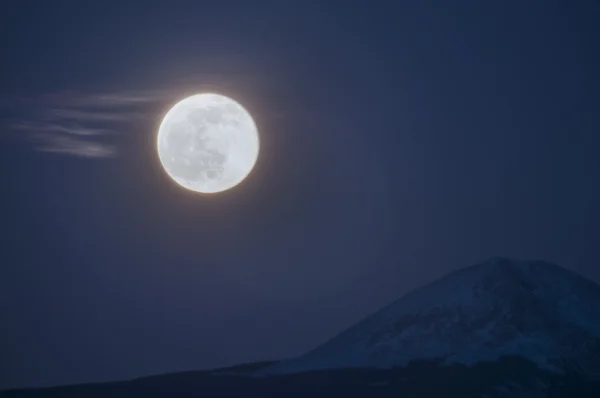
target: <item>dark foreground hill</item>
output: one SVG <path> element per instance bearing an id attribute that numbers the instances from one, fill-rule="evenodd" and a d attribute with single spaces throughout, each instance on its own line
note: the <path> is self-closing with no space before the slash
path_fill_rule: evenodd
<path id="1" fill-rule="evenodd" d="M 473 366 L 459 364 L 443 365 L 435 361 L 415 361 L 406 366 L 386 369 L 353 369 L 320 371 L 265 377 L 257 377 L 235 370 L 223 370 L 212 372 L 191 372 L 163 375 L 121 382 L 60 387 L 45 389 L 10 391 L 0 394 L 3 398 L 130 398 L 247 397 L 299 397 L 345 397 L 429 397 L 436 398 L 501 397 L 600 398 L 600 383 L 588 380 L 576 371 L 559 374 L 542 370 L 533 362 L 517 357 L 504 357 L 493 362 L 479 363 Z M 257 363 L 255 370 L 266 365 Z"/>

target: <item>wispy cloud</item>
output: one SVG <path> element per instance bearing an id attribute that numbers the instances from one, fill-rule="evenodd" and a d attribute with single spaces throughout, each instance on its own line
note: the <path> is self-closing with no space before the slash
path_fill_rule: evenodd
<path id="1" fill-rule="evenodd" d="M 90 158 L 104 158 L 116 155 L 116 147 L 103 143 L 96 142 L 79 138 L 75 138 L 68 135 L 50 134 L 35 134 L 30 138 L 34 143 L 37 150 L 44 152 Z"/>
<path id="2" fill-rule="evenodd" d="M 92 110 L 70 109 L 62 109 L 50 109 L 42 115 L 50 120 L 89 122 L 116 122 L 127 121 L 140 116 L 139 114 L 128 112 L 113 110 Z"/>
<path id="3" fill-rule="evenodd" d="M 12 124 L 12 129 L 17 132 L 40 134 L 44 133 L 61 134 L 66 134 L 80 136 L 85 136 L 104 135 L 114 133 L 114 131 L 110 129 L 96 128 L 87 127 L 77 123 L 73 124 L 61 123 L 46 123 L 34 121 L 25 121 Z"/>
<path id="4" fill-rule="evenodd" d="M 116 145 L 110 143 L 110 139 L 130 128 L 130 123 L 144 117 L 144 106 L 169 99 L 169 93 L 162 91 L 133 91 L 117 93 L 76 93 L 70 92 L 52 93 L 19 100 L 20 108 L 8 125 L 9 130 L 28 141 L 37 151 L 88 158 L 105 158 L 117 155 Z"/>

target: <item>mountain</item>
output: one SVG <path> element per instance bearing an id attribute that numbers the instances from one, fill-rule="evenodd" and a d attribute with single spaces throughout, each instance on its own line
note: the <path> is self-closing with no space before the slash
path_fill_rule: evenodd
<path id="1" fill-rule="evenodd" d="M 408 294 L 301 357 L 279 363 L 263 370 L 262 374 L 282 374 L 317 370 L 359 367 L 374 367 L 383 368 L 407 364 L 416 360 L 436 360 L 446 364 L 474 365 L 482 361 L 493 361 L 506 356 L 520 356 L 549 371 L 562 372 L 566 366 L 592 376 L 600 375 L 600 286 L 572 272 L 553 264 L 540 261 L 520 261 L 497 257 L 485 262 L 459 270 Z"/>
<path id="2" fill-rule="evenodd" d="M 519 261 L 497 257 L 483 263 L 457 271 L 408 294 L 301 357 L 284 361 L 249 364 L 223 369 L 152 376 L 129 381 L 0 392 L 1 398 L 96 398 L 259 397 L 282 396 L 293 398 L 346 397 L 379 397 L 490 398 L 494 397 L 585 398 L 600 398 L 600 286 L 559 266 L 539 261 Z"/>

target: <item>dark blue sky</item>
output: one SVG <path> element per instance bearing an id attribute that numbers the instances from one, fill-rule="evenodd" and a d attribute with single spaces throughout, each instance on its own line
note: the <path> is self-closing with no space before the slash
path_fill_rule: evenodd
<path id="1" fill-rule="evenodd" d="M 0 19 L 1 68 L 0 91 L 1 248 L 0 253 L 0 388 L 110 380 L 164 372 L 204 368 L 295 355 L 315 346 L 400 295 L 447 272 L 496 255 L 552 261 L 600 282 L 600 118 L 600 33 L 600 3 L 593 1 L 422 2 L 200 1 L 81 2 L 20 0 L 3 3 Z M 163 173 L 154 150 L 155 133 L 162 116 L 176 99 L 208 89 L 232 96 L 253 113 L 261 133 L 261 154 L 256 168 L 243 184 L 223 194 L 205 197 L 180 188 Z"/>

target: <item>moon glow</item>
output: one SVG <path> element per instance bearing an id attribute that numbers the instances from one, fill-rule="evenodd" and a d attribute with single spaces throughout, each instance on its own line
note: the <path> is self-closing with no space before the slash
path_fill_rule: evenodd
<path id="1" fill-rule="evenodd" d="M 158 155 L 164 169 L 173 180 L 185 188 L 202 193 L 214 193 L 224 191 L 233 187 L 245 179 L 253 168 L 258 157 L 259 147 L 258 131 L 252 116 L 239 103 L 225 96 L 209 93 L 204 93 L 189 97 L 175 104 L 166 114 L 159 128 L 157 140 Z"/>

